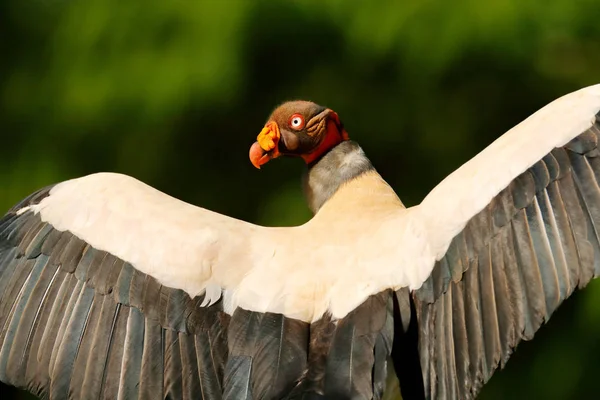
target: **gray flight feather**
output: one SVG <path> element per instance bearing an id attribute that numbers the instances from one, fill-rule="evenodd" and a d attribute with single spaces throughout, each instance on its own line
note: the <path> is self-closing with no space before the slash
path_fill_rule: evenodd
<path id="1" fill-rule="evenodd" d="M 548 321 L 554 311 L 577 288 L 581 288 L 600 273 L 600 152 L 598 148 L 600 125 L 597 117 L 595 125 L 562 147 L 554 150 L 517 178 L 490 202 L 488 206 L 470 220 L 462 232 L 454 238 L 444 258 L 437 263 L 430 278 L 413 296 L 419 311 L 421 365 L 427 398 L 473 398 L 498 367 L 504 366 L 520 340 L 530 340 L 543 323 Z"/>

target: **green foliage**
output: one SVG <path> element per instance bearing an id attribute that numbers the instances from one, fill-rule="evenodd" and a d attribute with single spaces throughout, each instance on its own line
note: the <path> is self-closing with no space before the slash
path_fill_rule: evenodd
<path id="1" fill-rule="evenodd" d="M 333 108 L 340 114 L 352 138 L 359 141 L 381 173 L 409 206 L 417 203 L 437 182 L 513 125 L 558 96 L 600 80 L 600 3 L 594 0 L 544 2 L 503 0 L 446 2 L 432 0 L 399 2 L 301 1 L 187 1 L 157 2 L 8 0 L 0 3 L 0 126 L 2 157 L 0 168 L 0 209 L 6 209 L 34 190 L 47 184 L 98 171 L 117 171 L 130 174 L 183 200 L 240 218 L 267 225 L 298 224 L 310 218 L 302 199 L 299 179 L 303 166 L 296 160 L 275 161 L 258 172 L 248 163 L 247 150 L 273 106 L 289 98 L 307 98 Z M 600 371 L 596 361 L 600 352 L 600 284 L 596 283 L 563 306 L 531 344 L 521 345 L 504 372 L 496 375 L 481 398 L 584 398 Z"/>

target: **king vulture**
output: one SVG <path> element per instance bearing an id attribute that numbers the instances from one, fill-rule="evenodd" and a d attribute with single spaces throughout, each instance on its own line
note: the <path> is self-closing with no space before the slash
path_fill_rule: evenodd
<path id="1" fill-rule="evenodd" d="M 280 228 L 258 226 L 182 202 L 128 176 L 102 172 L 40 189 L 16 205 L 0 220 L 0 380 L 48 399 L 382 399 L 390 376 L 398 378 L 404 398 L 462 399 L 475 397 L 497 368 L 504 366 L 520 340 L 530 340 L 561 302 L 600 273 L 600 84 L 571 93 L 546 106 L 509 131 L 437 185 L 418 206 L 405 208 L 392 188 L 377 173 L 359 145 L 350 140 L 336 112 L 309 101 L 286 102 L 274 111 L 249 152 L 256 168 L 279 156 L 300 156 L 308 166 L 304 182 L 306 199 L 315 216 L 302 226 Z"/>

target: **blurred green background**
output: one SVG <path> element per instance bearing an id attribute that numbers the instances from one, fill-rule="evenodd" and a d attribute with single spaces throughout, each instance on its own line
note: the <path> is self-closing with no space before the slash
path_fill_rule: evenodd
<path id="1" fill-rule="evenodd" d="M 278 160 L 257 171 L 248 162 L 248 150 L 272 108 L 284 100 L 299 98 L 312 100 L 337 110 L 352 138 L 361 144 L 374 164 L 407 205 L 416 205 L 436 183 L 511 127 L 553 99 L 581 87 L 600 82 L 600 3 L 596 1 L 415 1 L 393 2 L 305 1 L 215 1 L 127 2 L 115 1 L 6 0 L 0 3 L 0 209 L 5 210 L 34 190 L 51 183 L 99 171 L 116 171 L 129 174 L 186 201 L 251 222 L 272 225 L 300 224 L 311 217 L 301 194 L 300 177 L 304 167 L 298 160 Z M 564 304 L 532 342 L 520 345 L 505 371 L 496 374 L 483 392 L 481 399 L 553 399 L 592 398 L 600 370 L 600 281 Z M 11 398 L 4 387 L 2 400 Z"/>

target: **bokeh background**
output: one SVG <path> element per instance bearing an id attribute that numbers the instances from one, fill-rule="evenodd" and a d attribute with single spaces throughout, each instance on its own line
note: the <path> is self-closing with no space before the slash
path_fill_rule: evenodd
<path id="1" fill-rule="evenodd" d="M 360 143 L 382 175 L 395 188 L 407 206 L 417 204 L 434 185 L 508 129 L 557 96 L 600 81 L 600 4 L 597 0 L 561 1 L 406 1 L 402 2 L 298 1 L 169 1 L 127 2 L 117 1 L 3 0 L 0 5 L 0 209 L 5 210 L 32 191 L 48 184 L 98 171 L 116 171 L 129 174 L 183 200 L 242 219 L 268 225 L 300 224 L 311 217 L 300 190 L 300 176 L 304 167 L 298 160 L 278 160 L 257 171 L 248 162 L 248 149 L 273 107 L 285 100 L 299 98 L 312 100 L 337 110 L 352 138 Z M 554 399 L 593 398 L 600 370 L 600 281 L 564 304 L 532 342 L 521 344 L 505 370 L 496 374 L 481 395 L 482 399 Z M 24 396 L 3 388 L 2 400 Z"/>

